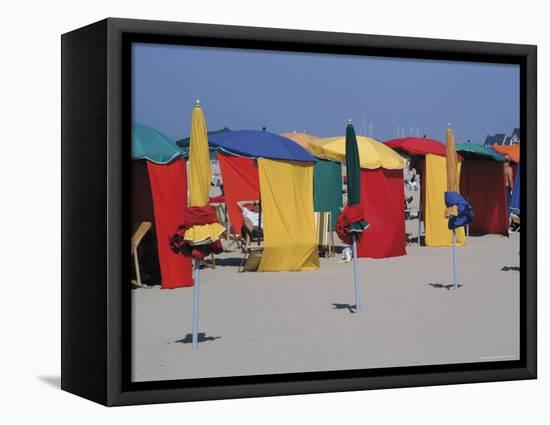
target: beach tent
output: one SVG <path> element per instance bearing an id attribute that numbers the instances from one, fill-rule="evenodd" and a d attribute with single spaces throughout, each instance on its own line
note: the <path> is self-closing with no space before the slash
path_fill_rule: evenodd
<path id="1" fill-rule="evenodd" d="M 452 246 L 452 233 L 448 228 L 448 222 L 445 216 L 444 194 L 447 190 L 446 157 L 446 149 L 444 144 L 433 139 L 413 137 L 389 140 L 383 144 L 396 150 L 419 158 L 420 170 L 417 170 L 421 176 L 422 213 L 425 227 L 425 245 L 431 247 Z M 457 245 L 465 245 L 465 235 L 463 227 L 456 230 Z M 461 164 L 459 161 L 458 170 L 459 177 L 461 170 Z M 462 161 L 462 157 L 459 154 L 457 160 Z"/>
<path id="2" fill-rule="evenodd" d="M 331 229 L 335 230 L 337 220 L 343 205 L 342 186 L 342 166 L 339 162 L 321 159 L 318 159 L 314 166 L 314 211 L 319 212 L 331 212 Z M 311 142 L 320 137 L 303 132 L 289 132 L 281 133 L 281 135 L 301 145 L 303 148 L 308 149 Z"/>
<path id="3" fill-rule="evenodd" d="M 371 225 L 357 242 L 358 257 L 383 258 L 406 255 L 406 247 L 405 221 L 403 208 L 404 198 L 403 171 L 405 164 L 405 159 L 383 144 L 373 139 L 363 136 L 356 136 L 360 162 L 360 179 L 361 183 L 360 204 L 365 212 L 365 219 Z M 312 154 L 320 159 L 345 163 L 345 136 L 339 136 L 310 141 L 309 150 Z M 339 187 L 337 193 L 342 192 Z"/>
<path id="4" fill-rule="evenodd" d="M 469 228 L 471 233 L 483 233 L 508 235 L 508 212 L 506 190 L 504 174 L 504 157 L 493 150 L 474 143 L 457 143 L 456 148 L 463 158 L 460 180 L 460 192 L 472 206 L 475 214 Z"/>
<path id="5" fill-rule="evenodd" d="M 289 139 L 297 143 L 305 149 L 308 149 L 309 143 L 313 140 L 318 139 L 319 137 L 308 133 L 304 131 L 305 132 L 299 132 L 294 131 L 290 132 L 284 132 L 280 134 L 280 135 Z"/>
<path id="6" fill-rule="evenodd" d="M 209 137 L 210 144 L 227 157 L 221 160 L 221 169 L 224 186 L 235 186 L 234 192 L 238 190 L 240 181 L 249 180 L 248 185 L 253 188 L 254 184 L 249 182 L 254 178 L 247 175 L 247 179 L 227 178 L 224 173 L 230 155 L 255 160 L 257 164 L 264 233 L 264 248 L 258 271 L 291 271 L 314 270 L 320 267 L 314 223 L 313 194 L 313 165 L 317 160 L 300 146 L 287 138 L 266 131 L 244 130 L 237 130 L 218 134 Z M 227 196 L 233 189 L 226 190 L 226 203 L 231 204 L 236 201 Z"/>
<path id="7" fill-rule="evenodd" d="M 176 144 L 180 149 L 184 157 L 188 158 L 189 154 L 190 141 L 190 137 L 186 137 L 188 138 L 181 139 L 176 141 Z M 225 127 L 224 128 L 217 130 L 207 132 L 208 136 L 226 132 L 231 131 L 229 128 Z M 211 147 L 208 148 L 211 152 L 211 160 L 214 154 L 215 149 Z"/>
<path id="8" fill-rule="evenodd" d="M 519 144 L 509 145 L 500 145 L 494 144 L 493 147 L 496 152 L 502 155 L 507 155 L 515 164 L 519 163 L 520 159 L 520 146 Z"/>
<path id="9" fill-rule="evenodd" d="M 168 241 L 170 236 L 177 228 L 181 222 L 187 207 L 187 177 L 186 162 L 177 146 L 162 133 L 148 126 L 137 123 L 132 123 L 132 197 L 131 201 L 132 233 L 144 221 L 154 222 L 153 234 L 156 241 L 162 288 L 173 288 L 193 285 L 191 259 L 182 257 L 171 250 Z M 148 256 L 146 261 L 154 261 L 155 256 Z"/>

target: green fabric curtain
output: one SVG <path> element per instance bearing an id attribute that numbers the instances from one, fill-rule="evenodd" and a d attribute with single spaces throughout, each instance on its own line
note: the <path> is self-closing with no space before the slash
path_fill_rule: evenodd
<path id="1" fill-rule="evenodd" d="M 319 212 L 323 212 L 330 211 L 332 219 L 331 222 L 332 230 L 335 230 L 336 222 L 340 213 L 340 209 L 343 205 L 342 196 L 342 169 L 340 163 L 327 160 L 319 159 L 314 168 L 314 211 Z"/>

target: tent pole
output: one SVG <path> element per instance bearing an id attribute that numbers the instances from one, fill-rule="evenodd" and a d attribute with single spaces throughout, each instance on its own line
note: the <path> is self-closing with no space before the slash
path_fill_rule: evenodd
<path id="1" fill-rule="evenodd" d="M 458 289 L 458 285 L 456 275 L 456 231 L 457 230 L 453 229 L 452 238 L 452 244 L 453 264 L 453 273 L 454 289 Z"/>
<path id="2" fill-rule="evenodd" d="M 420 247 L 421 245 L 421 235 L 422 205 L 422 189 L 423 177 L 419 184 L 418 182 L 417 182 L 419 190 L 419 197 L 418 218 L 418 233 L 417 242 Z M 420 173 L 417 173 L 417 177 L 418 175 Z M 418 181 L 418 176 L 417 179 Z"/>
<path id="3" fill-rule="evenodd" d="M 194 274 L 193 297 L 193 310 L 192 333 L 192 349 L 195 350 L 197 349 L 198 339 L 198 331 L 199 309 L 199 300 L 200 294 L 199 281 L 200 263 L 200 259 L 194 259 Z"/>
<path id="4" fill-rule="evenodd" d="M 356 235 L 354 232 L 352 236 L 353 238 L 353 254 L 354 276 L 355 299 L 355 301 L 356 312 L 359 312 L 361 308 L 359 293 L 358 271 L 357 248 Z"/>

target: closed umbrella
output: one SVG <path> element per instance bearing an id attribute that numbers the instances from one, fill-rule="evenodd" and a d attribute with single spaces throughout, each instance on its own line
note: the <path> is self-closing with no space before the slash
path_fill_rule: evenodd
<path id="1" fill-rule="evenodd" d="M 210 188 L 211 172 L 209 157 L 208 140 L 205 118 L 198 99 L 192 113 L 191 133 L 189 147 L 189 207 L 189 215 L 204 216 L 210 212 L 202 210 L 208 207 L 208 197 Z M 191 246 L 204 247 L 216 242 L 225 230 L 223 226 L 216 222 L 209 222 L 199 221 L 200 224 L 193 224 L 185 233 L 184 238 Z M 196 350 L 198 341 L 198 327 L 200 300 L 200 262 L 199 249 L 194 256 L 193 316 L 192 327 L 192 347 Z M 194 214 L 195 210 L 199 214 Z"/>
<path id="2" fill-rule="evenodd" d="M 345 152 L 345 158 L 347 174 L 347 183 L 348 203 L 346 208 L 352 208 L 356 210 L 360 210 L 360 160 L 358 147 L 355 132 L 350 120 L 346 129 Z M 352 239 L 354 273 L 355 307 L 357 312 L 361 310 L 359 287 L 358 265 L 357 254 L 357 236 L 367 229 L 368 223 L 361 217 L 359 220 L 355 219 L 349 224 L 348 233 L 351 233 Z M 347 217 L 345 210 L 341 216 Z"/>
<path id="3" fill-rule="evenodd" d="M 447 184 L 447 191 L 459 193 L 458 163 L 454 134 L 450 124 L 449 123 L 446 133 L 446 162 Z M 453 264 L 453 277 L 455 290 L 458 286 L 456 275 L 456 230 L 452 229 L 452 242 Z M 446 216 L 449 218 L 456 216 L 458 214 L 456 205 L 452 205 L 446 207 Z"/>

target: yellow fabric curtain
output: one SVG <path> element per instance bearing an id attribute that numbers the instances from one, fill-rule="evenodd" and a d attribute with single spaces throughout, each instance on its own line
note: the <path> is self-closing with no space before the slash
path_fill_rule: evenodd
<path id="1" fill-rule="evenodd" d="M 298 271 L 315 270 L 320 267 L 314 221 L 313 192 L 313 164 L 298 162 L 272 160 L 261 158 L 258 161 L 264 235 L 264 249 L 258 271 Z"/>
<path id="2" fill-rule="evenodd" d="M 189 166 L 189 205 L 200 207 L 208 205 L 211 179 L 211 171 L 208 144 L 207 130 L 203 111 L 200 106 L 195 106 L 193 110 L 192 117 L 190 141 Z"/>
<path id="3" fill-rule="evenodd" d="M 429 154 L 426 156 L 425 179 L 425 215 L 424 219 L 426 232 L 426 236 L 425 241 L 427 246 L 435 247 L 452 246 L 452 232 L 448 228 L 448 220 L 445 216 L 445 209 L 444 194 L 447 190 L 446 157 Z M 461 227 L 456 230 L 457 244 L 459 247 L 465 245 L 465 236 L 464 227 Z M 461 163 L 458 163 L 458 180 L 460 179 Z"/>

